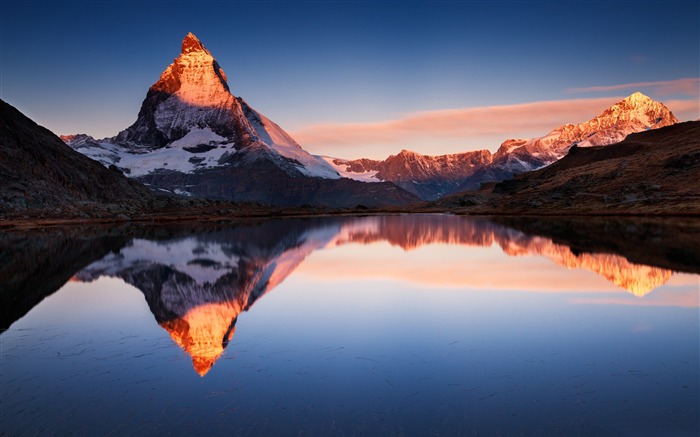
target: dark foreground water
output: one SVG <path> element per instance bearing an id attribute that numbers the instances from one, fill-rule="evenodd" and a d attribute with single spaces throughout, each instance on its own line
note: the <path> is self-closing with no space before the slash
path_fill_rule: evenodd
<path id="1" fill-rule="evenodd" d="M 435 215 L 282 220 L 257 224 L 159 228 L 61 229 L 39 232 L 4 232 L 0 237 L 0 286 L 2 290 L 1 435 L 451 435 L 627 435 L 700 435 L 700 374 L 699 254 L 697 223 L 610 220 L 550 221 L 471 218 Z"/>

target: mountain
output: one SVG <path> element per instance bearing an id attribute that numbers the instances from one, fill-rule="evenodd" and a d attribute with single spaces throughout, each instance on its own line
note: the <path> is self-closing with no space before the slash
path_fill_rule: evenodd
<path id="1" fill-rule="evenodd" d="M 565 157 L 542 169 L 517 175 L 512 179 L 496 184 L 490 192 L 463 193 L 441 199 L 438 204 L 467 212 L 549 214 L 627 214 L 700 215 L 700 147 L 700 121 L 691 121 L 630 135 L 621 142 L 603 147 L 582 147 L 578 145 L 571 147 Z"/>
<path id="2" fill-rule="evenodd" d="M 182 195 L 234 201 L 254 201 L 277 205 L 298 205 L 307 204 L 340 207 L 395 205 L 417 202 L 418 198 L 390 183 L 370 187 L 357 181 L 344 179 L 322 159 L 306 152 L 280 127 L 250 106 L 245 100 L 232 94 L 225 73 L 211 54 L 193 34 L 189 33 L 182 42 L 180 55 L 164 70 L 159 79 L 148 91 L 135 123 L 112 138 L 98 140 L 82 135 L 64 137 L 67 143 L 76 150 L 108 166 L 113 166 L 132 178 L 153 188 Z"/>
<path id="3" fill-rule="evenodd" d="M 326 161 L 336 169 L 342 176 L 370 182 L 390 181 L 404 189 L 417 195 L 424 200 L 434 200 L 459 188 L 462 181 L 490 163 L 492 159 L 491 153 L 487 150 L 437 156 L 427 156 L 403 149 L 399 154 L 390 156 L 384 161 L 366 159 L 350 160 L 335 159 L 326 157 Z"/>
<path id="4" fill-rule="evenodd" d="M 342 176 L 370 182 L 390 181 L 426 200 L 433 200 L 452 193 L 477 189 L 482 183 L 506 180 L 516 174 L 544 167 L 563 157 L 572 146 L 585 147 L 609 145 L 620 141 L 632 133 L 669 126 L 678 122 L 674 115 L 663 104 L 637 92 L 608 108 L 598 116 L 583 123 L 560 126 L 543 137 L 531 139 L 511 139 L 504 141 L 493 156 L 488 150 L 438 156 L 426 156 L 405 150 L 382 161 L 364 159 L 348 160 L 325 158 Z"/>
<path id="5" fill-rule="evenodd" d="M 48 130 L 38 125 L 15 108 L 0 99 L 0 207 L 0 216 L 41 214 L 48 216 L 95 216 L 126 214 L 156 207 L 168 199 L 159 199 L 147 188 L 126 178 L 117 172 L 108 169 L 68 147 L 62 140 Z"/>
<path id="6" fill-rule="evenodd" d="M 581 147 L 604 146 L 620 142 L 630 134 L 659 128 L 678 123 L 677 119 L 666 106 L 640 93 L 636 92 L 607 109 L 601 114 L 586 122 L 574 125 L 568 124 L 558 127 L 543 137 L 529 140 L 508 140 L 502 144 L 494 155 L 492 163 L 463 183 L 459 191 L 478 188 L 478 184 L 488 181 L 500 181 L 508 179 L 517 174 L 538 169 L 557 161 L 567 154 L 568 150 L 574 145 Z"/>
<path id="7" fill-rule="evenodd" d="M 338 207 L 403 205 L 424 200 L 434 200 L 450 194 L 479 188 L 482 183 L 506 180 L 517 174 L 544 167 L 564 157 L 571 146 L 585 147 L 607 145 L 620 141 L 632 133 L 668 126 L 679 122 L 664 105 L 636 92 L 585 123 L 562 125 L 541 138 L 505 140 L 494 154 L 487 150 L 436 156 L 427 156 L 405 150 L 384 160 L 348 160 L 310 155 L 286 132 L 243 99 L 232 94 L 225 73 L 213 56 L 191 32 L 183 39 L 180 55 L 164 70 L 159 79 L 148 91 L 135 123 L 112 138 L 97 140 L 85 135 L 65 136 L 64 140 L 74 149 L 155 189 L 181 195 L 235 201 L 251 201 L 283 206 L 308 204 Z"/>

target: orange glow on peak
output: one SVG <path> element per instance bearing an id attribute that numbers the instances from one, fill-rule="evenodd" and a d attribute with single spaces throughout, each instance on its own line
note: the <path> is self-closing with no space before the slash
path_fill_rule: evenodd
<path id="1" fill-rule="evenodd" d="M 161 327 L 168 331 L 171 337 L 185 352 L 191 356 L 194 369 L 201 376 L 206 375 L 223 352 L 226 346 L 235 333 L 235 322 L 242 309 L 238 301 L 206 304 L 192 308 L 183 317 L 161 323 Z"/>

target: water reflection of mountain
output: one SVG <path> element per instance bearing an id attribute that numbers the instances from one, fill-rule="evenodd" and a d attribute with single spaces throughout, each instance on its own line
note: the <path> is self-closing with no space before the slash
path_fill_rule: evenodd
<path id="1" fill-rule="evenodd" d="M 669 217 L 665 218 L 643 217 L 629 218 L 613 217 L 543 218 L 522 218 L 502 216 L 491 218 L 495 223 L 518 230 L 526 234 L 546 237 L 555 243 L 568 246 L 575 253 L 607 253 L 621 255 L 632 263 L 648 265 L 681 272 L 700 273 L 700 220 L 692 217 Z"/>
<path id="2" fill-rule="evenodd" d="M 382 216 L 365 219 L 359 227 L 350 227 L 338 238 L 337 243 L 350 242 L 370 243 L 383 240 L 409 251 L 425 244 L 444 244 L 488 247 L 496 244 L 500 246 L 503 252 L 511 256 L 536 255 L 544 256 L 561 266 L 570 269 L 579 268 L 597 273 L 616 285 L 638 296 L 643 296 L 668 281 L 673 274 L 671 270 L 629 262 L 624 256 L 608 253 L 582 253 L 573 251 L 569 246 L 555 243 L 549 238 L 526 234 L 520 231 L 495 223 L 493 219 L 475 218 L 466 219 L 461 217 L 442 215 L 427 215 L 423 216 Z M 600 238 L 594 233 L 588 236 L 594 239 Z M 529 218 L 528 223 L 534 220 Z"/>
<path id="3" fill-rule="evenodd" d="M 596 229 L 594 219 L 581 224 L 575 221 L 555 220 L 540 222 L 530 219 L 505 223 L 505 218 L 492 219 L 443 215 L 410 215 L 281 220 L 252 225 L 165 229 L 133 228 L 85 231 L 81 230 L 34 234 L 10 233 L 0 235 L 0 281 L 2 285 L 3 309 L 8 301 L 12 310 L 3 310 L 3 323 L 7 326 L 72 277 L 82 281 L 90 281 L 102 276 L 118 277 L 142 291 L 156 320 L 192 358 L 195 371 L 204 376 L 221 355 L 234 334 L 239 316 L 261 297 L 283 281 L 315 250 L 350 244 L 385 242 L 408 251 L 430 243 L 484 247 L 497 246 L 510 256 L 538 255 L 546 257 L 562 267 L 590 270 L 638 296 L 642 296 L 666 282 L 675 270 L 698 272 L 699 233 L 697 227 L 647 223 L 642 228 L 638 221 L 602 221 Z M 640 238 L 625 237 L 625 231 L 652 235 L 646 243 L 648 265 L 639 262 Z M 461 260 L 455 260 L 455 270 L 459 270 Z M 628 253 L 636 260 L 632 263 L 626 257 Z M 585 226 L 587 233 L 575 232 Z"/>
<path id="4" fill-rule="evenodd" d="M 309 227 L 297 221 L 285 221 L 199 234 L 193 236 L 157 241 L 136 239 L 117 254 L 111 254 L 78 273 L 77 279 L 88 281 L 104 275 L 118 277 L 142 291 L 151 310 L 160 326 L 167 330 L 175 342 L 191 356 L 195 370 L 202 376 L 208 372 L 233 336 L 238 316 L 249 309 L 258 299 L 285 279 L 309 253 L 324 246 L 338 231 L 338 223 L 319 224 Z"/>
<path id="5" fill-rule="evenodd" d="M 45 298 L 65 284 L 76 272 L 94 261 L 103 257 L 112 251 L 117 251 L 130 241 L 120 231 L 74 227 L 69 229 L 53 229 L 29 231 L 0 231 L 0 296 L 2 304 L 0 308 L 0 332 L 9 328 L 11 324 L 22 317 Z"/>
<path id="6" fill-rule="evenodd" d="M 670 270 L 630 263 L 623 256 L 608 254 L 574 253 L 567 246 L 553 243 L 550 239 L 529 235 L 482 218 L 467 218 L 443 215 L 385 216 L 315 220 L 285 220 L 161 240 L 135 239 L 118 253 L 112 253 L 78 273 L 77 279 L 88 281 L 103 275 L 119 277 L 142 291 L 157 321 L 192 358 L 195 370 L 201 375 L 205 375 L 223 352 L 234 333 L 239 315 L 248 309 L 262 296 L 284 280 L 309 254 L 318 249 L 353 243 L 367 244 L 382 241 L 410 250 L 429 244 L 449 244 L 487 247 L 496 244 L 510 256 L 541 255 L 566 268 L 583 268 L 594 272 L 641 297 L 665 282 L 673 275 Z"/>

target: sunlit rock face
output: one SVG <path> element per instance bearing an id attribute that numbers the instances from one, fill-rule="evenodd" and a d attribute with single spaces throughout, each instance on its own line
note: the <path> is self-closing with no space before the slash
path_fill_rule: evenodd
<path id="1" fill-rule="evenodd" d="M 678 123 L 677 119 L 665 105 L 637 92 L 606 109 L 599 115 L 585 122 L 574 124 L 567 124 L 556 128 L 544 136 L 525 141 L 519 140 L 506 140 L 493 156 L 492 162 L 480 172 L 475 173 L 472 179 L 465 182 L 462 187 L 475 187 L 476 182 L 505 180 L 517 174 L 534 170 L 550 164 L 564 157 L 575 143 L 578 147 L 605 146 L 617 143 L 625 139 L 630 134 L 663 127 Z"/>
<path id="2" fill-rule="evenodd" d="M 235 323 L 238 316 L 242 311 L 238 301 L 231 301 L 214 304 L 207 304 L 196 306 L 181 317 L 160 322 L 160 326 L 167 330 L 174 341 L 191 356 L 194 369 L 200 376 L 204 376 L 211 368 L 221 355 L 235 333 Z"/>
<path id="3" fill-rule="evenodd" d="M 424 200 L 434 200 L 452 192 L 459 187 L 460 182 L 488 164 L 492 161 L 492 155 L 488 150 L 433 156 L 428 156 L 407 150 L 403 150 L 399 153 L 382 160 L 359 159 L 355 160 L 330 159 L 329 162 L 344 176 L 369 182 L 390 181 L 415 194 Z"/>
<path id="4" fill-rule="evenodd" d="M 427 245 L 436 244 L 488 247 L 497 245 L 509 256 L 544 256 L 561 267 L 591 271 L 640 297 L 666 282 L 673 275 L 670 270 L 631 263 L 621 256 L 610 254 L 575 253 L 567 246 L 553 243 L 550 239 L 528 235 L 485 219 L 440 215 L 413 215 L 270 222 L 255 226 L 243 226 L 221 231 L 200 233 L 193 236 L 160 240 L 135 239 L 117 253 L 113 253 L 90 265 L 74 276 L 75 280 L 89 281 L 104 275 L 120 278 L 142 291 L 156 320 L 182 349 L 191 356 L 194 370 L 203 377 L 221 356 L 234 334 L 242 314 L 251 308 L 258 299 L 283 282 L 314 251 L 352 244 L 369 244 L 385 242 L 408 251 Z M 519 273 L 515 271 L 510 273 L 517 283 Z M 454 260 L 454 269 L 459 270 L 460 260 Z"/>

